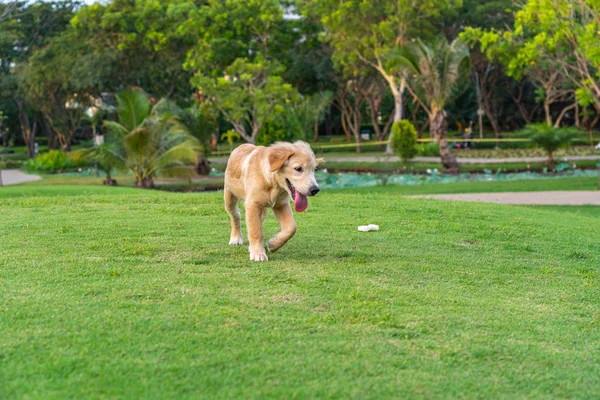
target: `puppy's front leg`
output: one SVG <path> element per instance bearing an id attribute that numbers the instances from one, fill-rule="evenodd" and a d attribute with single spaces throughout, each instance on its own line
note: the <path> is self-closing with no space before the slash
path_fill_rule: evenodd
<path id="1" fill-rule="evenodd" d="M 266 216 L 266 209 L 259 205 L 250 202 L 246 204 L 246 218 L 249 241 L 250 260 L 255 261 L 268 261 L 264 246 L 264 235 L 262 227 L 262 224 Z"/>
<path id="2" fill-rule="evenodd" d="M 283 246 L 296 232 L 296 224 L 294 220 L 292 211 L 289 202 L 285 204 L 279 205 L 273 208 L 274 213 L 281 227 L 281 231 L 272 238 L 268 243 L 268 247 L 269 251 L 274 252 Z"/>

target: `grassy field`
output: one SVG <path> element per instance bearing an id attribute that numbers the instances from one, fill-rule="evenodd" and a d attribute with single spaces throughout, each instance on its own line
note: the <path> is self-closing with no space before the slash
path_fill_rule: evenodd
<path id="1" fill-rule="evenodd" d="M 307 213 L 296 215 L 298 234 L 266 264 L 249 263 L 246 247 L 228 248 L 228 220 L 222 208 L 220 193 L 183 194 L 100 187 L 21 186 L 0 189 L 0 399 L 25 398 L 285 398 L 591 398 L 600 396 L 600 246 L 597 239 L 598 213 L 562 207 L 536 208 L 419 200 L 401 197 L 397 187 L 325 192 L 311 200 Z M 379 223 L 379 233 L 357 233 L 357 224 Z M 266 222 L 267 235 L 278 230 L 271 213 Z"/>
<path id="2" fill-rule="evenodd" d="M 599 187 L 599 179 L 596 177 L 571 177 L 563 178 L 504 181 L 476 182 L 440 183 L 412 185 L 392 185 L 341 189 L 339 190 L 353 193 L 394 195 L 398 196 L 424 194 L 443 194 L 466 193 L 503 192 L 549 191 L 597 190 Z"/>
<path id="3" fill-rule="evenodd" d="M 308 212 L 296 216 L 299 233 L 266 264 L 249 263 L 246 247 L 228 248 L 228 224 L 219 193 L 181 194 L 102 187 L 21 186 L 0 189 L 0 398 L 403 398 L 460 397 L 549 398 L 590 398 L 600 396 L 599 342 L 600 338 L 600 247 L 597 240 L 598 215 L 593 208 L 534 208 L 418 200 L 399 197 L 398 187 L 325 192 L 311 200 Z M 369 234 L 358 233 L 357 224 L 378 223 L 382 231 Z M 267 235 L 278 230 L 271 214 L 266 221 Z"/>

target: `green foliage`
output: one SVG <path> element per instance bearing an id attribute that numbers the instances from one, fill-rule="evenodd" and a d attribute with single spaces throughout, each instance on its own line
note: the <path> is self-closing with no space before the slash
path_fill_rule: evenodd
<path id="1" fill-rule="evenodd" d="M 292 136 L 306 141 L 311 139 L 315 123 L 322 122 L 333 101 L 333 93 L 328 91 L 320 92 L 313 95 L 298 95 L 296 99 L 293 103 L 286 106 L 284 112 L 285 117 L 289 129 L 297 132 Z"/>
<path id="2" fill-rule="evenodd" d="M 25 162 L 24 167 L 28 170 L 34 172 L 38 172 L 53 173 L 62 172 L 82 167 L 89 166 L 88 162 L 75 155 L 74 157 L 61 151 L 54 150 L 37 156 L 36 157 Z"/>
<path id="3" fill-rule="evenodd" d="M 192 80 L 192 84 L 206 95 L 211 103 L 218 109 L 241 137 L 249 143 L 255 143 L 259 132 L 268 119 L 275 114 L 283 112 L 285 106 L 296 98 L 298 91 L 289 84 L 283 82 L 281 75 L 283 70 L 280 64 L 258 58 L 253 62 L 240 58 L 227 68 L 223 77 L 215 78 L 201 74 L 196 75 Z"/>
<path id="4" fill-rule="evenodd" d="M 24 166 L 24 165 L 26 161 L 21 160 L 7 159 L 0 159 L 0 169 L 19 169 Z"/>
<path id="5" fill-rule="evenodd" d="M 417 133 L 413 124 L 407 120 L 396 121 L 392 126 L 391 145 L 393 150 L 402 160 L 405 164 L 417 155 Z"/>
<path id="6" fill-rule="evenodd" d="M 190 96 L 189 83 L 192 73 L 183 69 L 186 53 L 196 45 L 200 32 L 189 27 L 198 25 L 200 4 L 191 0 L 154 0 L 122 1 L 118 0 L 105 3 L 98 2 L 80 8 L 72 20 L 70 30 L 82 45 L 82 51 L 76 51 L 79 60 L 73 69 L 82 86 L 91 86 L 104 91 L 117 92 L 126 87 L 136 86 L 142 88 L 157 98 L 168 96 L 177 99 Z"/>
<path id="7" fill-rule="evenodd" d="M 154 108 L 154 113 L 168 115 L 172 117 L 173 126 L 182 131 L 197 139 L 202 147 L 203 155 L 208 156 L 210 152 L 210 147 L 211 135 L 217 131 L 217 116 L 215 111 L 208 102 L 200 106 L 195 104 L 185 109 L 181 108 L 171 101 L 164 99 L 158 102 Z"/>
<path id="8" fill-rule="evenodd" d="M 419 156 L 430 157 L 439 157 L 440 155 L 440 151 L 439 146 L 437 143 L 433 142 L 429 142 L 427 143 L 423 143 L 418 145 L 417 148 L 417 153 Z"/>
<path id="9" fill-rule="evenodd" d="M 561 147 L 567 147 L 573 138 L 577 136 L 579 131 L 575 128 L 555 128 L 545 123 L 537 123 L 528 125 L 520 131 L 521 135 L 531 138 L 534 143 L 539 147 L 543 148 L 548 153 L 548 162 L 551 163 L 553 162 L 552 154 Z"/>
<path id="10" fill-rule="evenodd" d="M 222 139 L 226 141 L 231 146 L 232 146 L 234 142 L 240 139 L 241 139 L 241 137 L 238 133 L 233 130 L 229 130 L 221 135 Z"/>
<path id="11" fill-rule="evenodd" d="M 462 4 L 462 0 L 434 0 L 422 2 L 407 0 L 394 1 L 380 0 L 366 2 L 362 0 L 308 0 L 304 13 L 319 17 L 325 29 L 323 37 L 333 48 L 332 59 L 344 76 L 364 75 L 364 68 L 371 68 L 384 78 L 395 98 L 395 117 L 403 114 L 402 98 L 406 76 L 406 71 L 402 65 L 387 62 L 391 53 L 397 50 L 398 46 L 406 43 L 415 38 L 430 38 L 434 22 L 454 14 Z"/>
<path id="12" fill-rule="evenodd" d="M 301 135 L 302 133 L 301 126 L 299 126 L 293 116 L 290 117 L 290 112 L 287 106 L 283 112 L 273 115 L 269 118 L 267 120 L 259 132 L 256 139 L 256 144 L 266 146 L 279 141 L 285 141 L 292 142 L 303 137 Z"/>
<path id="13" fill-rule="evenodd" d="M 443 110 L 456 84 L 461 77 L 461 73 L 468 65 L 469 51 L 466 45 L 459 39 L 449 42 L 444 36 L 437 36 L 431 43 L 427 44 L 418 39 L 406 46 L 391 53 L 388 64 L 394 68 L 405 68 L 412 77 L 409 82 L 413 92 L 431 118 L 438 111 Z"/>
<path id="14" fill-rule="evenodd" d="M 105 144 L 84 151 L 89 159 L 99 163 L 110 174 L 111 169 L 127 170 L 131 171 L 135 177 L 137 187 L 149 188 L 154 186 L 154 178 L 159 175 L 170 176 L 191 176 L 192 172 L 190 164 L 195 163 L 197 154 L 201 151 L 200 141 L 190 134 L 189 126 L 184 124 L 179 116 L 184 115 L 184 111 L 177 108 L 174 104 L 161 101 L 151 109 L 147 95 L 138 91 L 127 90 L 117 96 L 118 103 L 117 112 L 120 122 L 110 121 L 104 121 L 104 127 L 107 133 Z"/>
<path id="15" fill-rule="evenodd" d="M 600 66 L 600 54 L 597 50 L 597 44 L 600 39 L 600 3 L 592 0 L 584 0 L 576 2 L 569 0 L 528 0 L 516 14 L 513 28 L 502 30 L 487 30 L 467 28 L 462 36 L 472 44 L 479 44 L 488 57 L 499 60 L 506 66 L 507 73 L 517 79 L 526 76 L 539 86 L 544 88 L 544 97 L 538 96 L 540 100 L 551 103 L 564 97 L 564 91 L 571 95 L 574 88 L 581 105 L 600 104 L 600 88 L 596 83 L 598 77 L 596 72 Z M 551 122 L 548 114 L 546 121 Z"/>
<path id="16" fill-rule="evenodd" d="M 396 48 L 399 43 L 403 43 L 412 38 L 430 36 L 435 22 L 443 15 L 447 17 L 455 12 L 462 4 L 462 0 L 435 0 L 424 2 L 415 2 L 408 0 L 403 0 L 392 2 L 385 0 L 372 1 L 367 3 L 361 0 L 314 0 L 307 5 L 304 13 L 319 15 L 325 28 L 325 38 L 334 48 L 333 58 L 336 63 L 350 73 L 357 69 L 357 61 L 366 60 L 376 65 L 378 60 L 383 61 L 389 52 Z M 390 75 L 397 71 L 393 68 L 385 68 L 385 73 Z"/>
<path id="17" fill-rule="evenodd" d="M 264 59 L 270 59 L 274 56 L 279 62 L 283 62 L 286 57 L 285 50 L 290 47 L 292 38 L 298 38 L 298 33 L 294 33 L 292 26 L 283 19 L 283 10 L 282 3 L 278 0 L 253 0 L 249 1 L 208 1 L 197 13 L 193 22 L 189 20 L 188 24 L 181 29 L 198 36 L 198 42 L 187 54 L 186 68 L 195 71 L 200 70 L 205 75 L 213 77 L 221 75 L 223 70 L 241 58 L 256 57 Z"/>

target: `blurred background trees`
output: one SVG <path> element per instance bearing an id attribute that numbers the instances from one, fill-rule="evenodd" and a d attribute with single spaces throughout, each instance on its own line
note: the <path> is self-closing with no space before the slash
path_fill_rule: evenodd
<path id="1" fill-rule="evenodd" d="M 459 131 L 472 124 L 476 136 L 500 138 L 507 131 L 517 130 L 530 123 L 539 121 L 556 127 L 572 125 L 592 130 L 600 118 L 600 98 L 598 42 L 600 5 L 588 0 L 528 1 L 519 6 L 509 0 L 458 0 L 448 1 L 376 0 L 256 0 L 240 2 L 216 0 L 114 0 L 86 5 L 77 1 L 21 1 L 0 3 L 0 112 L 6 117 L 1 127 L 3 142 L 27 146 L 29 157 L 34 156 L 36 142 L 65 151 L 106 132 L 106 125 L 91 121 L 95 109 L 117 106 L 116 96 L 130 89 L 144 94 L 153 107 L 163 98 L 187 113 L 179 116 L 188 133 L 199 140 L 205 156 L 225 139 L 220 135 L 233 129 L 246 142 L 265 144 L 278 140 L 318 140 L 325 135 L 345 135 L 360 151 L 365 129 L 372 132 L 372 139 L 383 142 L 390 137 L 392 122 L 409 119 L 420 137 L 440 138 L 442 130 Z M 425 68 L 426 61 L 440 58 L 438 43 L 460 43 L 470 46 L 467 66 L 447 80 L 447 71 Z M 417 45 L 424 47 L 414 63 L 398 61 L 398 54 L 414 51 Z M 427 90 L 435 82 L 444 87 L 443 107 Z M 120 121 L 116 113 L 104 113 L 102 119 Z"/>

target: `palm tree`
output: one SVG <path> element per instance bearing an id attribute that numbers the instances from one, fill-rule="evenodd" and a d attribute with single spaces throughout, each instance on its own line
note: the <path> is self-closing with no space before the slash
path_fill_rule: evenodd
<path id="1" fill-rule="evenodd" d="M 184 110 L 171 101 L 163 99 L 154 106 L 154 111 L 159 114 L 167 113 L 172 116 L 173 128 L 178 129 L 196 138 L 199 142 L 202 148 L 202 153 L 198 154 L 196 162 L 196 172 L 201 175 L 208 175 L 209 171 L 209 163 L 207 158 L 209 154 L 211 137 L 215 131 L 217 126 L 217 119 L 211 109 L 206 105 L 194 105 Z"/>
<path id="2" fill-rule="evenodd" d="M 439 36 L 429 46 L 418 39 L 390 56 L 390 62 L 406 68 L 410 76 L 408 90 L 427 113 L 430 121 L 430 130 L 432 139 L 437 140 L 439 145 L 442 164 L 446 172 L 457 173 L 459 167 L 456 158 L 449 148 L 447 138 L 447 127 L 445 106 L 460 75 L 461 67 L 469 58 L 468 47 L 457 38 L 450 44 L 444 36 Z"/>
<path id="3" fill-rule="evenodd" d="M 134 174 L 136 187 L 143 188 L 150 188 L 154 186 L 154 178 L 160 174 L 166 176 L 190 176 L 194 173 L 188 165 L 196 161 L 196 156 L 201 149 L 199 141 L 185 131 L 177 124 L 173 114 L 167 111 L 159 112 L 161 101 L 153 109 L 147 95 L 138 91 L 128 90 L 117 96 L 117 112 L 120 122 L 110 121 L 104 121 L 104 127 L 111 138 L 110 143 L 97 147 L 96 156 L 100 158 L 104 164 L 108 163 L 114 167 L 127 169 Z"/>

